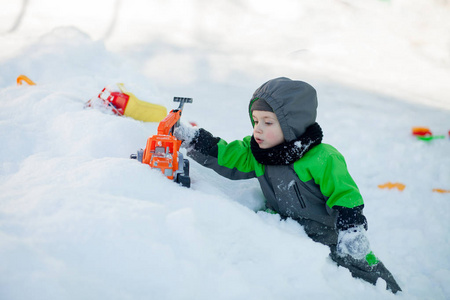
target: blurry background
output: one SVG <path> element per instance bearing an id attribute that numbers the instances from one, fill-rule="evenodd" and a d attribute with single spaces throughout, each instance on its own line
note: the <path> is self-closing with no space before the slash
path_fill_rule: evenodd
<path id="1" fill-rule="evenodd" d="M 276 1 L 230 0 L 207 1 L 203 0 L 82 0 L 72 1 L 36 0 L 0 0 L 0 54 L 0 62 L 16 55 L 24 45 L 61 26 L 73 26 L 93 40 L 102 42 L 109 51 L 121 54 L 123 63 L 133 64 L 158 86 L 173 85 L 174 80 L 180 85 L 191 85 L 195 83 L 220 82 L 237 85 L 250 85 L 254 90 L 262 81 L 281 75 L 299 79 L 318 77 L 322 80 L 329 80 L 443 108 L 450 108 L 450 22 L 450 3 L 446 0 L 283 0 Z"/>

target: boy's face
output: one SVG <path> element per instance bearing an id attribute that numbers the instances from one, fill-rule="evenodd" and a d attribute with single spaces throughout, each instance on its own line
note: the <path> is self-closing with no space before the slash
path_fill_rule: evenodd
<path id="1" fill-rule="evenodd" d="M 261 149 L 266 149 L 271 148 L 284 142 L 284 136 L 282 130 L 275 113 L 266 111 L 262 111 L 254 110 L 252 116 L 254 122 L 254 126 L 253 133 L 255 139 Z"/>

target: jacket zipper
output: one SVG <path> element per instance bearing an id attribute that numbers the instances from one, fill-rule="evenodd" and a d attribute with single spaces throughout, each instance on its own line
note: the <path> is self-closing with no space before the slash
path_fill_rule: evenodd
<path id="1" fill-rule="evenodd" d="M 294 190 L 297 196 L 297 198 L 299 202 L 302 209 L 305 209 L 306 207 L 305 201 L 304 200 L 297 185 L 297 183 L 295 183 L 294 186 Z"/>

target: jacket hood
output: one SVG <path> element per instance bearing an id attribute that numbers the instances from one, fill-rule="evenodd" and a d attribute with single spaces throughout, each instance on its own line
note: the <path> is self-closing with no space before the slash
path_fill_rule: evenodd
<path id="1" fill-rule="evenodd" d="M 293 80 L 283 77 L 269 80 L 255 91 L 249 105 L 250 118 L 253 125 L 253 119 L 251 113 L 252 103 L 258 99 L 263 99 L 270 105 L 277 117 L 284 135 L 285 140 L 288 142 L 298 139 L 306 130 L 306 128 L 315 123 L 317 114 L 317 108 L 318 104 L 316 90 L 306 82 Z"/>

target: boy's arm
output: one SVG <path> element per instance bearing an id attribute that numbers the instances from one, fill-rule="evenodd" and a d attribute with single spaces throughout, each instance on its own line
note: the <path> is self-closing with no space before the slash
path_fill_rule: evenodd
<path id="1" fill-rule="evenodd" d="M 338 212 L 336 227 L 339 230 L 346 230 L 353 227 L 362 225 L 367 230 L 368 225 L 365 217 L 363 214 L 363 207 L 364 209 L 363 199 L 356 184 L 348 171 L 344 156 L 334 154 L 329 156 L 328 161 L 330 167 L 325 170 L 331 173 L 327 175 L 331 180 L 323 184 L 325 189 L 328 189 L 329 194 L 331 190 L 327 204 Z"/>
<path id="2" fill-rule="evenodd" d="M 349 255 L 355 259 L 363 261 L 370 252 L 370 244 L 366 236 L 367 224 L 367 220 L 363 214 L 363 210 L 364 206 L 362 197 L 356 184 L 350 175 L 344 158 L 336 149 L 332 148 L 329 153 L 322 157 L 324 163 L 322 167 L 315 170 L 322 170 L 317 172 L 322 193 L 328 197 L 326 205 L 332 209 L 337 211 L 336 228 L 338 230 L 337 251 L 338 255 L 343 256 Z"/>
<path id="3" fill-rule="evenodd" d="M 185 125 L 181 125 L 174 133 L 177 138 L 184 141 L 182 146 L 186 148 L 188 156 L 192 158 L 199 163 L 204 166 L 212 169 L 221 175 L 232 180 L 245 179 L 256 177 L 254 159 L 250 150 L 249 141 L 236 141 L 229 144 L 220 138 L 214 136 L 203 128 L 198 129 L 190 128 Z"/>
<path id="4" fill-rule="evenodd" d="M 337 221 L 336 222 L 336 228 L 339 230 L 346 230 L 353 227 L 361 225 L 367 230 L 368 228 L 367 220 L 363 214 L 364 205 L 360 205 L 355 207 L 350 208 L 336 205 L 332 208 L 338 211 Z"/>
<path id="5" fill-rule="evenodd" d="M 202 128 L 199 128 L 187 148 L 188 154 L 197 152 L 202 154 L 206 156 L 210 156 L 218 159 L 218 144 L 222 138 L 215 137 L 209 132 Z"/>
<path id="6" fill-rule="evenodd" d="M 317 158 L 321 163 L 314 163 L 310 168 L 311 175 L 314 179 L 315 183 L 318 184 L 323 195 L 327 197 L 326 205 L 331 209 L 338 212 L 336 227 L 339 230 L 345 230 L 349 228 L 362 225 L 367 229 L 367 221 L 363 213 L 364 204 L 363 199 L 357 186 L 353 179 L 349 173 L 347 167 L 344 157 L 334 148 L 328 145 L 323 145 L 325 150 L 316 152 Z"/>

